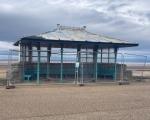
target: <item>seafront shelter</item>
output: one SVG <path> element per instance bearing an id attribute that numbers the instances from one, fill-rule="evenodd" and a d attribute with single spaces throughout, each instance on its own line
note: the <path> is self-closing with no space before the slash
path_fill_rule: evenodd
<path id="1" fill-rule="evenodd" d="M 57 23 L 57 27 L 51 31 L 46 32 L 38 35 L 24 37 L 14 43 L 14 45 L 20 47 L 19 54 L 20 59 L 18 66 L 20 65 L 19 69 L 20 73 L 19 73 L 21 81 L 27 81 L 31 82 L 34 81 L 38 83 L 47 82 L 80 82 L 82 78 L 82 80 L 93 82 L 110 79 L 113 80 L 119 79 L 119 64 L 116 63 L 118 48 L 138 46 L 138 44 L 120 40 L 105 36 L 89 32 L 85 26 L 81 27 L 75 27 L 63 26 Z"/>

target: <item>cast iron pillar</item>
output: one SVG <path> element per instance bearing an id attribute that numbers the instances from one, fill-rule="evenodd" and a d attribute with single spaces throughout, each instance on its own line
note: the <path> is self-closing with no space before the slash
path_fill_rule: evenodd
<path id="1" fill-rule="evenodd" d="M 88 61 L 87 62 L 88 59 L 88 48 L 86 46 L 86 64 Z"/>
<path id="2" fill-rule="evenodd" d="M 60 82 L 63 82 L 63 45 L 61 45 L 61 68 L 60 73 L 61 71 L 60 76 Z"/>
<path id="3" fill-rule="evenodd" d="M 98 45 L 94 46 L 93 51 L 93 56 L 94 70 L 95 82 L 97 81 L 97 71 L 98 73 L 97 66 L 97 58 L 98 46 L 96 46 Z"/>
<path id="4" fill-rule="evenodd" d="M 32 45 L 31 42 L 28 46 L 29 50 L 28 48 L 29 56 L 29 61 L 31 64 L 32 60 Z"/>
<path id="5" fill-rule="evenodd" d="M 101 47 L 101 53 L 100 51 L 101 55 L 101 64 L 102 66 L 103 58 L 103 49 Z"/>
<path id="6" fill-rule="evenodd" d="M 49 79 L 50 69 L 50 63 L 51 51 L 51 46 L 50 44 L 47 48 L 48 52 L 47 50 L 47 79 Z"/>
<path id="7" fill-rule="evenodd" d="M 18 62 L 21 62 L 21 41 L 19 41 L 19 49 L 18 58 Z"/>
<path id="8" fill-rule="evenodd" d="M 80 64 L 81 58 L 81 46 L 79 44 L 77 47 L 77 60 Z"/>
<path id="9" fill-rule="evenodd" d="M 37 84 L 41 83 L 40 82 L 40 42 L 37 47 L 38 56 L 37 67 Z"/>
<path id="10" fill-rule="evenodd" d="M 24 80 L 25 80 L 24 75 L 25 77 L 25 71 L 24 58 L 24 52 L 23 45 L 24 47 L 23 43 L 20 42 L 20 52 L 19 50 L 20 54 L 20 61 L 22 68 L 21 75 L 21 79 Z M 11 51 L 11 60 L 12 58 L 12 52 L 14 51 Z"/>
<path id="11" fill-rule="evenodd" d="M 108 48 L 108 65 L 110 62 L 110 48 Z"/>
<path id="12" fill-rule="evenodd" d="M 77 69 L 77 79 L 76 83 L 82 82 L 79 80 L 79 78 L 81 75 L 81 45 L 78 45 L 77 48 L 77 62 L 79 63 L 79 67 Z"/>
<path id="13" fill-rule="evenodd" d="M 118 48 L 114 48 L 115 60 L 115 64 L 114 75 L 114 79 L 116 82 L 117 78 L 117 54 Z"/>

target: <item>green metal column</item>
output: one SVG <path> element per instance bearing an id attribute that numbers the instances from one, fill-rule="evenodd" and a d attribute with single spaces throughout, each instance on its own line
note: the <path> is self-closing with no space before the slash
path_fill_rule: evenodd
<path id="1" fill-rule="evenodd" d="M 24 64 L 24 60 L 23 57 L 24 59 L 23 55 L 24 53 L 23 49 L 23 45 L 20 41 L 20 62 L 22 65 L 22 72 L 21 79 L 24 80 L 25 80 L 25 76 L 24 78 L 25 74 L 25 69 L 24 66 L 25 68 Z M 12 50 L 11 52 L 11 57 L 12 57 Z M 12 59 L 12 58 L 11 58 L 11 59 Z"/>
<path id="2" fill-rule="evenodd" d="M 24 60 L 26 63 L 26 55 L 27 57 L 26 52 L 26 45 L 24 45 Z"/>
<path id="3" fill-rule="evenodd" d="M 26 64 L 25 66 L 26 60 L 26 46 L 24 45 L 22 45 L 22 56 L 23 68 L 23 80 L 25 80 L 24 76 L 25 78 L 25 70 Z M 29 81 L 28 80 L 28 82 L 29 82 Z"/>
<path id="4" fill-rule="evenodd" d="M 32 43 L 29 43 L 28 46 L 28 61 L 31 65 L 32 63 Z M 24 65 L 25 72 L 26 70 L 26 69 L 32 69 L 32 67 L 27 65 L 28 66 Z M 30 70 L 30 75 L 32 75 L 32 71 Z M 28 68 L 26 68 L 26 67 L 27 67 Z"/>
<path id="5" fill-rule="evenodd" d="M 108 65 L 110 62 L 110 48 L 108 48 Z"/>
<path id="6" fill-rule="evenodd" d="M 77 48 L 77 62 L 79 62 L 79 67 L 77 72 L 78 72 L 77 78 L 78 76 L 77 80 L 77 83 L 82 81 L 79 80 L 79 79 L 81 75 L 81 45 L 78 45 Z"/>
<path id="7" fill-rule="evenodd" d="M 51 46 L 50 44 L 47 48 L 48 52 L 47 50 L 47 75 L 46 73 L 47 80 L 49 78 L 50 70 L 50 63 L 51 51 Z"/>
<path id="8" fill-rule="evenodd" d="M 38 55 L 37 68 L 37 84 L 41 83 L 40 82 L 40 43 L 37 47 Z"/>
<path id="9" fill-rule="evenodd" d="M 88 48 L 86 46 L 86 62 L 87 64 L 88 54 Z"/>
<path id="10" fill-rule="evenodd" d="M 29 52 L 28 50 L 29 54 L 28 52 L 29 56 L 29 61 L 31 64 L 32 60 L 32 44 L 30 43 L 28 47 L 29 47 Z"/>
<path id="11" fill-rule="evenodd" d="M 19 41 L 19 49 L 18 58 L 18 62 L 21 62 L 21 41 Z"/>
<path id="12" fill-rule="evenodd" d="M 116 82 L 117 78 L 117 54 L 118 48 L 116 48 L 114 49 L 115 59 L 115 64 L 114 68 L 115 66 L 114 71 L 114 79 Z"/>
<path id="13" fill-rule="evenodd" d="M 101 47 L 101 65 L 103 61 L 103 49 Z"/>
<path id="14" fill-rule="evenodd" d="M 77 55 L 78 61 L 80 64 L 81 56 L 81 51 L 80 53 L 81 49 L 81 46 L 79 46 L 81 45 L 77 46 Z"/>
<path id="15" fill-rule="evenodd" d="M 97 81 L 98 72 L 97 63 L 97 56 L 98 52 L 97 54 L 98 50 L 98 46 L 94 46 L 93 51 L 93 56 L 94 70 L 95 82 Z"/>
<path id="16" fill-rule="evenodd" d="M 60 82 L 63 82 L 63 45 L 61 45 L 61 69 L 60 73 L 61 71 L 60 76 Z"/>

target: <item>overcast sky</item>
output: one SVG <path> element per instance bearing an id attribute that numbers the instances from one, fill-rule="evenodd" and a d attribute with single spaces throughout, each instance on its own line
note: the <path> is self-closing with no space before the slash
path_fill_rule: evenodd
<path id="1" fill-rule="evenodd" d="M 69 26 L 82 26 L 87 25 L 87 30 L 92 32 L 109 36 L 132 42 L 138 42 L 140 46 L 139 47 L 130 49 L 130 50 L 134 50 L 138 52 L 144 51 L 149 53 L 150 47 L 150 0 L 0 0 L 0 42 L 0 49 L 8 48 L 12 47 L 9 42 L 13 42 L 24 36 L 34 35 L 48 31 L 54 29 L 58 23 Z M 5 44 L 1 43 L 5 42 Z"/>

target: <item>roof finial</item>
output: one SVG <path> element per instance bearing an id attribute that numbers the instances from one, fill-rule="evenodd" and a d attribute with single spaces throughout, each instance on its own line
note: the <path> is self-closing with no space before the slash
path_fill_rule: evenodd
<path id="1" fill-rule="evenodd" d="M 83 26 L 84 31 L 86 28 L 86 26 Z"/>
<path id="2" fill-rule="evenodd" d="M 57 28 L 59 31 L 60 28 L 60 24 L 57 24 Z"/>

